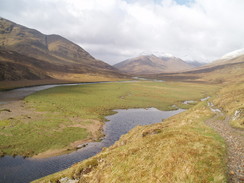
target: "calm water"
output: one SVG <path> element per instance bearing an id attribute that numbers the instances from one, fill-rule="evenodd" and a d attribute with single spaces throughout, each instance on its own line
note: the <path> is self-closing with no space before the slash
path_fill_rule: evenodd
<path id="1" fill-rule="evenodd" d="M 104 131 L 106 135 L 104 139 L 100 142 L 94 142 L 90 143 L 84 148 L 78 150 L 78 151 L 65 155 L 49 158 L 38 160 L 30 158 L 25 159 L 19 156 L 14 157 L 6 156 L 0 159 L 0 183 L 23 183 L 28 182 L 47 175 L 64 169 L 79 161 L 86 159 L 100 152 L 103 147 L 107 147 L 111 145 L 120 138 L 121 135 L 127 133 L 129 130 L 138 125 L 146 125 L 155 123 L 160 122 L 164 119 L 184 111 L 183 109 L 179 109 L 174 111 L 161 111 L 154 108 L 150 108 L 148 109 L 140 109 L 118 110 L 115 111 L 119 112 L 106 118 L 110 121 L 104 125 Z"/>
<path id="2" fill-rule="evenodd" d="M 154 123 L 160 122 L 164 119 L 184 111 L 185 110 L 180 109 L 172 111 L 160 111 L 154 108 L 147 109 L 140 109 L 118 110 L 116 114 L 106 117 L 110 121 L 105 123 L 104 128 L 105 138 L 100 142 L 94 142 L 90 143 L 84 148 L 80 149 L 75 152 L 66 155 L 58 156 L 50 158 L 40 159 L 25 158 L 18 156 L 15 157 L 7 156 L 0 158 L 0 183 L 25 183 L 58 171 L 65 169 L 69 167 L 73 164 L 93 156 L 102 150 L 103 147 L 107 147 L 111 145 L 120 138 L 121 135 L 127 133 L 129 130 L 138 125 L 146 125 Z M 41 86 L 29 87 L 0 92 L 0 105 L 11 101 L 22 99 L 27 96 L 35 92 L 53 87 L 59 86 L 70 85 L 93 84 L 95 83 L 80 83 L 76 84 L 48 85 Z"/>

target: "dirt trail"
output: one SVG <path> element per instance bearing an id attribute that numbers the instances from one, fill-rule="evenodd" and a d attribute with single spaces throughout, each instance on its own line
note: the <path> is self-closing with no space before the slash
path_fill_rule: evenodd
<path id="1" fill-rule="evenodd" d="M 212 118 L 206 121 L 206 124 L 212 128 L 216 131 L 223 137 L 227 144 L 228 150 L 228 162 L 227 164 L 228 166 L 229 182 L 234 183 L 244 183 L 244 130 L 232 128 L 229 124 L 230 117 L 225 117 L 223 115 L 222 113 L 216 112 L 216 115 Z M 224 120 L 223 117 L 226 118 Z"/>

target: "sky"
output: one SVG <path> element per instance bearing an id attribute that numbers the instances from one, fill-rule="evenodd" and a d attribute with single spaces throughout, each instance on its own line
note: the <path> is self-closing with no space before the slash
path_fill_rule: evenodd
<path id="1" fill-rule="evenodd" d="M 45 34 L 58 34 L 70 40 L 79 45 L 96 58 L 104 61 L 110 64 L 114 64 L 129 58 L 136 57 L 143 53 L 150 53 L 157 52 L 168 53 L 187 61 L 191 60 L 203 62 L 210 62 L 219 58 L 229 52 L 239 49 L 244 48 L 244 0 L 0 0 L 0 16 L 25 26 L 36 29 Z"/>

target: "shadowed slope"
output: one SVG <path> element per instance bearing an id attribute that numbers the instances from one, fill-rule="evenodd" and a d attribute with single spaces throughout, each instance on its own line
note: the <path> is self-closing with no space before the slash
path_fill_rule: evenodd
<path id="1" fill-rule="evenodd" d="M 87 52 L 79 46 L 68 40 L 58 35 L 45 35 L 36 30 L 25 27 L 2 18 L 0 18 L 0 63 L 6 68 L 0 70 L 1 80 L 39 79 L 48 78 L 53 78 L 60 79 L 61 75 L 63 79 L 70 79 L 70 77 L 65 78 L 67 74 L 82 74 L 86 73 L 94 75 L 103 75 L 111 77 L 118 77 L 122 76 L 118 71 L 118 70 L 107 64 L 94 58 Z M 75 76 L 81 80 L 82 80 L 81 76 Z M 10 72 L 14 69 L 17 72 Z"/>

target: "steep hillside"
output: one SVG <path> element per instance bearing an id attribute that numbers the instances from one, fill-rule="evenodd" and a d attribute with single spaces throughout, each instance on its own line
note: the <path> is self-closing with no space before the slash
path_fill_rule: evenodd
<path id="1" fill-rule="evenodd" d="M 171 56 L 172 57 L 161 56 L 161 57 L 153 55 L 143 55 L 138 57 L 130 59 L 124 61 L 114 65 L 114 67 L 115 67 L 124 72 L 132 74 L 155 74 L 159 73 L 176 72 L 190 69 L 194 67 L 194 66 L 189 64 L 178 58 Z"/>
<path id="2" fill-rule="evenodd" d="M 3 64 L 5 69 L 0 69 L 1 80 L 35 79 L 50 78 L 60 79 L 60 75 L 65 80 L 65 74 L 86 74 L 104 75 L 113 77 L 122 76 L 118 72 L 118 70 L 107 64 L 94 58 L 87 52 L 79 46 L 68 40 L 58 35 L 45 35 L 36 30 L 25 27 L 2 18 L 0 18 L 0 61 L 2 66 Z M 10 72 L 13 67 L 16 72 Z M 15 63 L 15 66 L 11 65 Z"/>
<path id="3" fill-rule="evenodd" d="M 45 35 L 36 30 L 25 27 L 14 23 L 5 19 L 1 18 L 0 21 L 0 42 L 1 48 L 12 50 L 22 54 L 33 57 L 52 62 L 55 61 L 59 63 L 70 61 L 85 62 L 89 60 L 94 61 L 95 59 L 90 55 L 85 50 L 64 38 L 58 35 Z"/>

